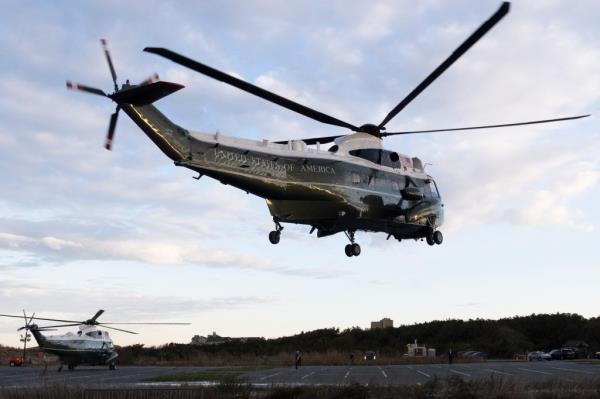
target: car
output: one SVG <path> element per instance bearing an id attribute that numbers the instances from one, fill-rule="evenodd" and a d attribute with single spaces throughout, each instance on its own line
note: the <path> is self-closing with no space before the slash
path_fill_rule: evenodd
<path id="1" fill-rule="evenodd" d="M 366 351 L 363 357 L 363 360 L 376 360 L 376 353 L 373 351 Z"/>
<path id="2" fill-rule="evenodd" d="M 551 356 L 552 360 L 562 360 L 562 350 L 560 349 L 553 349 L 555 350 L 551 350 L 548 354 Z"/>
<path id="3" fill-rule="evenodd" d="M 488 355 L 486 352 L 476 351 L 471 353 L 466 357 L 473 358 L 485 359 L 489 356 Z"/>
<path id="4" fill-rule="evenodd" d="M 596 359 L 600 359 L 600 352 L 596 352 L 594 355 L 595 360 Z"/>
<path id="5" fill-rule="evenodd" d="M 574 349 L 570 348 L 562 348 L 561 350 L 562 360 L 571 360 L 576 359 L 577 355 L 576 351 Z"/>
<path id="6" fill-rule="evenodd" d="M 15 367 L 24 365 L 23 364 L 23 358 L 18 356 L 13 356 L 9 358 L 9 362 L 8 363 L 10 367 Z"/>
<path id="7" fill-rule="evenodd" d="M 527 356 L 527 360 L 530 361 L 536 360 L 539 361 L 548 360 L 552 360 L 552 356 L 549 354 L 542 351 L 532 351 L 534 352 L 529 352 Z"/>

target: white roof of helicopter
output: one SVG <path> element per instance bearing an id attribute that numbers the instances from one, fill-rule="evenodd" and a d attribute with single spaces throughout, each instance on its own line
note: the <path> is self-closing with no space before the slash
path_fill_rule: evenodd
<path id="1" fill-rule="evenodd" d="M 78 326 L 78 333 L 69 332 L 61 335 L 53 335 L 44 337 L 49 340 L 91 340 L 112 341 L 108 331 L 100 330 L 95 326 L 82 324 Z"/>
<path id="2" fill-rule="evenodd" d="M 194 138 L 205 143 L 225 145 L 245 150 L 269 154 L 278 157 L 304 158 L 308 157 L 325 160 L 341 161 L 379 169 L 394 173 L 420 178 L 429 178 L 423 169 L 418 169 L 411 158 L 405 155 L 399 154 L 401 168 L 393 168 L 383 165 L 379 165 L 362 158 L 348 154 L 350 151 L 360 149 L 382 149 L 382 140 L 369 134 L 357 132 L 352 134 L 338 137 L 334 142 L 339 147 L 335 153 L 327 150 L 322 150 L 318 144 L 316 148 L 312 148 L 300 140 L 291 140 L 284 144 L 275 143 L 267 140 L 262 141 L 226 135 L 219 133 L 209 133 L 190 131 L 190 135 Z"/>

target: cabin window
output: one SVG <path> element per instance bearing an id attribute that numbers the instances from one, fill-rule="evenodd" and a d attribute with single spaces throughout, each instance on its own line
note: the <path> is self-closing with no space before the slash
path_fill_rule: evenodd
<path id="1" fill-rule="evenodd" d="M 338 145 L 332 145 L 334 146 L 330 147 L 328 151 L 332 153 L 336 153 L 337 152 L 339 148 Z"/>

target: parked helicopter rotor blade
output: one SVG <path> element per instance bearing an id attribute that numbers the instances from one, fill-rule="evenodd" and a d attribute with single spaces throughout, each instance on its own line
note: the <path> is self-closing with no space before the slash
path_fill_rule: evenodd
<path id="1" fill-rule="evenodd" d="M 139 86 L 141 86 L 154 83 L 160 80 L 158 73 L 155 73 L 150 76 L 150 77 L 139 83 Z"/>
<path id="2" fill-rule="evenodd" d="M 134 322 L 128 323 L 130 322 L 110 322 L 106 323 L 102 322 L 97 324 L 102 326 L 109 325 L 190 325 L 191 323 L 168 322 L 159 322 L 155 323 L 151 322 L 144 322 L 138 323 Z"/>
<path id="3" fill-rule="evenodd" d="M 72 90 L 77 90 L 103 96 L 107 96 L 105 92 L 103 90 L 96 88 L 68 81 L 67 80 L 66 84 L 67 88 L 71 89 Z"/>
<path id="4" fill-rule="evenodd" d="M 396 135 L 423 133 L 446 132 L 452 131 L 473 130 L 480 129 L 495 128 L 516 126 L 538 124 L 548 123 L 562 121 L 579 119 L 591 116 L 587 114 L 583 115 L 569 117 L 541 120 L 522 122 L 512 123 L 506 124 L 488 125 L 467 127 L 455 128 L 442 129 L 422 130 L 416 131 L 394 132 L 382 132 L 380 136 L 384 137 Z"/>
<path id="5" fill-rule="evenodd" d="M 109 51 L 107 46 L 107 42 L 105 39 L 101 39 L 101 44 L 106 58 L 108 63 L 112 78 L 114 85 L 115 92 L 116 91 L 118 91 L 117 78 L 116 74 Z"/>
<path id="6" fill-rule="evenodd" d="M 97 324 L 96 320 L 99 317 L 105 312 L 103 309 L 101 309 L 97 311 L 93 317 L 85 321 L 84 324 Z"/>
<path id="7" fill-rule="evenodd" d="M 310 108 L 247 82 L 179 54 L 165 48 L 145 47 L 144 51 L 158 55 L 210 77 L 225 83 L 293 111 L 323 123 L 350 129 L 358 132 L 359 128 L 351 124 Z"/>
<path id="8" fill-rule="evenodd" d="M 115 330 L 132 334 L 136 334 L 137 335 L 139 333 L 131 331 L 117 328 L 113 327 L 112 327 L 101 325 L 104 328 Z"/>
<path id="9" fill-rule="evenodd" d="M 505 1 L 495 13 L 486 21 L 468 38 L 441 64 L 395 107 L 389 113 L 378 126 L 381 129 L 413 100 L 434 81 L 442 74 L 457 60 L 502 19 L 509 11 L 510 7 L 510 3 Z"/>
<path id="10" fill-rule="evenodd" d="M 79 326 L 83 324 L 81 323 L 72 323 L 68 324 L 63 324 L 46 326 L 42 326 L 37 329 L 44 330 L 42 329 L 53 328 L 66 327 Z"/>
<path id="11" fill-rule="evenodd" d="M 35 320 L 54 321 L 68 323 L 74 323 L 83 324 L 83 322 L 79 321 L 70 320 L 54 319 L 46 318 L 34 317 L 31 319 Z M 4 314 L 0 314 L 0 317 L 5 317 L 18 318 L 22 319 L 24 317 L 22 316 L 8 315 Z"/>
<path id="12" fill-rule="evenodd" d="M 343 137 L 345 135 L 338 135 L 334 136 L 330 136 L 313 138 L 303 139 L 296 139 L 281 141 L 276 141 L 273 143 L 280 144 L 286 144 L 290 141 L 302 141 L 308 145 L 313 145 L 318 143 L 320 144 L 324 144 L 332 142 L 336 139 L 340 137 Z"/>
<path id="13" fill-rule="evenodd" d="M 115 112 L 111 115 L 108 129 L 104 147 L 108 150 L 112 150 L 112 145 L 115 132 L 116 125 L 120 108 L 121 107 L 117 106 Z"/>
<path id="14" fill-rule="evenodd" d="M 35 315 L 35 312 L 34 312 L 29 320 L 28 324 L 32 324 L 31 323 Z"/>

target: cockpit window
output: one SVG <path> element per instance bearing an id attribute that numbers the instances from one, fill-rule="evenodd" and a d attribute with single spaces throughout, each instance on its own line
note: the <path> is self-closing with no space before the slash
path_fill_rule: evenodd
<path id="1" fill-rule="evenodd" d="M 398 154 L 394 152 L 380 149 L 359 149 L 349 151 L 349 154 L 367 160 L 376 164 L 390 167 L 394 168 L 398 168 L 400 166 Z"/>
<path id="2" fill-rule="evenodd" d="M 336 153 L 337 152 L 339 148 L 338 145 L 334 145 L 327 150 L 332 153 Z"/>

